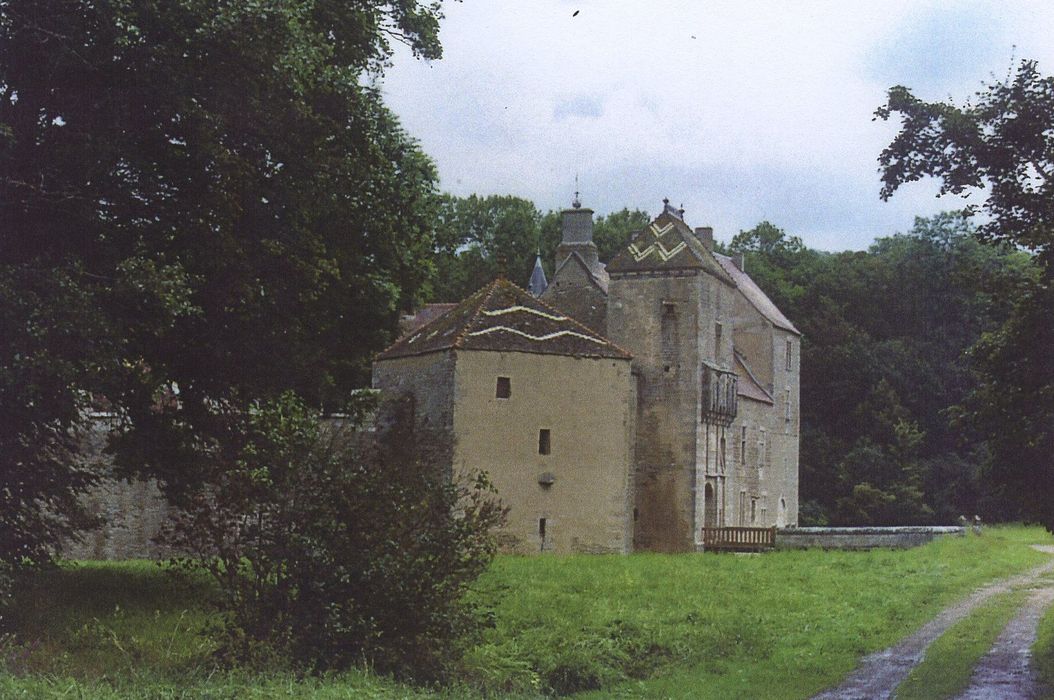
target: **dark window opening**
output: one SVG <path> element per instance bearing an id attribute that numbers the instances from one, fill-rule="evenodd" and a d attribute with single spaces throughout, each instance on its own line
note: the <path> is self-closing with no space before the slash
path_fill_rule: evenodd
<path id="1" fill-rule="evenodd" d="M 538 525 L 538 533 L 540 537 L 544 539 L 546 535 L 546 524 L 547 526 L 546 518 L 542 517 L 544 518 L 539 518 Z"/>
<path id="2" fill-rule="evenodd" d="M 550 429 L 539 429 L 538 446 L 538 453 L 544 455 L 549 455 L 551 452 L 551 436 Z"/>
<path id="3" fill-rule="evenodd" d="M 507 399 L 511 397 L 511 379 L 508 377 L 498 377 L 496 385 L 496 398 L 503 399 Z"/>
<path id="4" fill-rule="evenodd" d="M 636 522 L 639 518 L 639 510 L 636 506 L 633 509 L 633 520 Z"/>
<path id="5" fill-rule="evenodd" d="M 715 323 L 715 358 L 719 358 L 721 354 L 721 348 L 723 332 L 723 324 L 719 321 Z"/>

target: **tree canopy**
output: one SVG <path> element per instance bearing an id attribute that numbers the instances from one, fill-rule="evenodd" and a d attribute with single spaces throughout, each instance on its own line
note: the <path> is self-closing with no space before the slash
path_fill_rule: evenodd
<path id="1" fill-rule="evenodd" d="M 901 131 L 880 156 L 884 198 L 889 198 L 901 185 L 929 176 L 940 179 L 942 193 L 970 195 L 982 187 L 983 212 L 989 216 L 977 229 L 986 241 L 1017 246 L 1036 253 L 1036 275 L 1024 277 L 1012 292 L 1012 306 L 1002 326 L 986 333 L 973 350 L 977 386 L 963 406 L 962 417 L 987 437 L 995 456 L 994 482 L 1012 492 L 1026 507 L 1025 514 L 1054 529 L 1054 357 L 1051 353 L 1054 299 L 1054 84 L 1054 77 L 1040 75 L 1036 62 L 1024 60 L 1008 81 L 986 85 L 971 104 L 963 106 L 942 102 L 926 103 L 902 85 L 889 89 L 887 103 L 876 111 L 877 118 L 888 119 L 895 115 L 901 119 Z"/>
<path id="2" fill-rule="evenodd" d="M 219 414 L 292 389 L 312 406 L 335 407 L 368 377 L 370 358 L 394 333 L 400 306 L 409 306 L 429 273 L 436 197 L 434 167 L 363 78 L 384 68 L 394 40 L 409 44 L 418 56 L 438 58 L 438 3 L 316 0 L 260 3 L 179 1 L 112 3 L 11 0 L 0 5 L 0 276 L 0 514 L 4 562 L 39 560 L 78 514 L 71 496 L 92 479 L 70 467 L 69 451 L 91 408 L 106 408 L 121 422 L 117 456 L 127 472 L 160 476 L 173 497 L 226 434 Z"/>

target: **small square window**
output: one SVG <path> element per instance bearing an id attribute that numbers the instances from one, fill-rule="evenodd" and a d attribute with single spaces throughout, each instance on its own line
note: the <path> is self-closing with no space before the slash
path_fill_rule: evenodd
<path id="1" fill-rule="evenodd" d="M 550 429 L 540 429 L 538 439 L 538 453 L 544 455 L 549 455 L 551 452 L 551 436 Z"/>
<path id="2" fill-rule="evenodd" d="M 509 399 L 511 396 L 511 379 L 508 377 L 497 377 L 495 398 L 502 399 Z"/>

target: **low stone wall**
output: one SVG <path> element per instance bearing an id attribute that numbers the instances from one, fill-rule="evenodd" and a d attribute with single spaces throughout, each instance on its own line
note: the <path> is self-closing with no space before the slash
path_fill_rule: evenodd
<path id="1" fill-rule="evenodd" d="M 901 527 L 807 527 L 785 528 L 777 530 L 776 545 L 777 549 L 798 549 L 813 548 L 836 549 L 909 548 L 924 544 L 939 536 L 952 535 L 965 535 L 965 528 L 957 526 L 903 526 Z"/>

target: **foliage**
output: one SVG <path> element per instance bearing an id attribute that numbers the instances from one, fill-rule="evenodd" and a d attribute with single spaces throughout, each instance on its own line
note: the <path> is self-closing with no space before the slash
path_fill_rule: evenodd
<path id="1" fill-rule="evenodd" d="M 553 689 L 605 684 L 593 694 L 598 697 L 680 697 L 701 692 L 710 697 L 807 697 L 852 669 L 861 655 L 898 639 L 946 605 L 984 582 L 1032 567 L 1044 558 L 1026 543 L 1051 541 L 1039 528 L 991 528 L 981 537 L 949 538 L 912 550 L 860 552 L 783 551 L 754 557 L 642 554 L 629 556 L 499 557 L 483 577 L 477 595 L 489 602 L 498 589 L 494 625 L 468 655 L 458 675 L 466 686 L 446 684 L 439 697 L 535 697 Z M 306 678 L 280 669 L 219 669 L 198 631 L 210 613 L 203 602 L 215 595 L 215 584 L 200 577 L 186 587 L 146 561 L 64 566 L 59 575 L 42 576 L 19 592 L 18 649 L 29 654 L 21 675 L 0 669 L 0 694 L 4 696 L 134 698 L 427 697 L 429 692 L 390 682 L 361 669 Z"/>
<path id="2" fill-rule="evenodd" d="M 522 284 L 527 281 L 540 248 L 539 229 L 540 213 L 532 202 L 518 197 L 494 195 L 483 197 L 474 194 L 464 199 L 444 194 L 437 227 L 438 250 L 435 259 L 436 274 L 432 283 L 431 299 L 444 302 L 458 302 L 501 274 Z"/>
<path id="3" fill-rule="evenodd" d="M 1011 297 L 1035 272 L 1026 254 L 978 244 L 971 224 L 959 213 L 947 213 L 928 219 L 917 219 L 913 231 L 877 240 L 867 252 L 823 253 L 811 249 L 768 222 L 734 237 L 728 252 L 745 254 L 746 270 L 803 333 L 801 372 L 801 519 L 802 523 L 863 524 L 917 524 L 931 521 L 954 522 L 960 514 L 980 513 L 988 519 L 1007 519 L 1017 512 L 983 482 L 989 459 L 986 437 L 963 422 L 961 407 L 975 384 L 967 349 L 1009 313 Z"/>
<path id="4" fill-rule="evenodd" d="M 941 193 L 968 195 L 982 187 L 987 220 L 977 228 L 986 241 L 1006 243 L 1035 251 L 1038 275 L 1026 279 L 1003 326 L 988 333 L 973 351 L 980 380 L 962 415 L 989 440 L 997 468 L 991 473 L 996 482 L 1022 501 L 1028 514 L 1054 529 L 1054 368 L 1050 353 L 1051 303 L 1054 293 L 1054 77 L 1040 75 L 1035 62 L 1025 60 L 1006 82 L 986 85 L 973 104 L 929 103 L 917 99 L 907 87 L 897 86 L 889 89 L 887 103 L 876 111 L 876 118 L 901 117 L 901 131 L 879 157 L 883 180 L 882 198 L 889 198 L 902 185 L 931 175 L 941 181 Z"/>
<path id="5" fill-rule="evenodd" d="M 542 215 L 531 201 L 510 195 L 470 196 L 464 199 L 444 194 L 437 234 L 437 250 L 435 256 L 435 274 L 431 283 L 430 299 L 440 302 L 455 302 L 461 300 L 501 273 L 522 286 L 529 279 L 536 257 L 540 255 L 547 278 L 552 279 L 556 251 L 562 239 L 562 212 L 550 211 Z M 612 213 L 595 217 L 593 238 L 601 261 L 610 260 L 629 240 L 632 234 L 644 228 L 650 221 L 648 214 L 639 210 L 623 209 Z"/>
<path id="6" fill-rule="evenodd" d="M 115 412 L 124 433 L 117 460 L 123 472 L 160 476 L 169 496 L 193 486 L 227 438 L 230 424 L 253 401 L 294 389 L 314 405 L 339 407 L 350 389 L 365 382 L 372 353 L 391 340 L 400 306 L 409 306 L 428 273 L 435 181 L 434 169 L 363 78 L 381 71 L 395 41 L 407 43 L 422 57 L 438 57 L 438 6 L 432 2 L 368 0 L 352 5 L 334 0 L 204 3 L 195 1 L 98 3 L 79 0 L 14 0 L 0 5 L 0 293 L 5 301 L 0 317 L 0 560 L 7 567 L 45 558 L 56 540 L 84 522 L 72 499 L 95 478 L 69 457 L 77 433 L 95 402 Z"/>
<path id="7" fill-rule="evenodd" d="M 273 654 L 299 668 L 323 671 L 365 661 L 382 671 L 396 671 L 424 681 L 443 676 L 481 622 L 477 610 L 462 599 L 467 588 L 488 565 L 495 551 L 490 531 L 505 516 L 482 474 L 463 484 L 425 457 L 443 444 L 437 435 L 418 433 L 405 406 L 393 416 L 376 444 L 359 426 L 324 423 L 294 395 L 288 394 L 253 407 L 238 452 L 220 465 L 194 497 L 176 531 L 175 544 L 194 555 L 181 562 L 192 570 L 206 570 L 219 586 L 225 618 L 225 653 L 242 660 Z"/>

